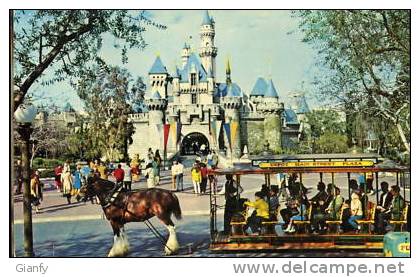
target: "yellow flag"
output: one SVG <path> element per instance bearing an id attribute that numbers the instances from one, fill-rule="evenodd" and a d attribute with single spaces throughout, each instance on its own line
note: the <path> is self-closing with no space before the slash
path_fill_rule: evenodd
<path id="1" fill-rule="evenodd" d="M 232 123 L 231 121 L 231 134 L 232 148 L 235 144 L 235 139 L 237 135 L 238 131 L 239 123 L 237 121 L 233 121 Z"/>

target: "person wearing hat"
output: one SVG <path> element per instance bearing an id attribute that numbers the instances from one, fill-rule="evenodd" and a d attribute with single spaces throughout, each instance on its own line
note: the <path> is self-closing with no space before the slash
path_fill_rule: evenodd
<path id="1" fill-rule="evenodd" d="M 249 228 L 251 228 L 252 233 L 256 234 L 259 230 L 263 221 L 269 219 L 269 207 L 268 203 L 263 200 L 264 196 L 262 192 L 259 191 L 255 193 L 255 202 L 247 201 L 243 204 L 245 205 L 254 208 L 254 211 L 251 216 L 247 219 L 247 223 L 244 227 L 244 231 L 245 231 Z"/>

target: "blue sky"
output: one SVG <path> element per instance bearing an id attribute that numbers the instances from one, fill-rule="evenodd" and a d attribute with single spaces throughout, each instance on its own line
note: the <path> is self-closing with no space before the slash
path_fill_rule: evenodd
<path id="1" fill-rule="evenodd" d="M 287 97 L 290 92 L 302 89 L 302 82 L 305 82 L 303 88 L 307 95 L 309 104 L 313 106 L 317 103 L 311 93 L 310 82 L 313 74 L 317 72 L 314 59 L 317 53 L 308 45 L 301 42 L 302 36 L 297 27 L 299 21 L 291 16 L 290 11 L 236 11 L 210 10 L 209 12 L 216 22 L 216 33 L 215 42 L 218 49 L 218 55 L 216 59 L 216 76 L 218 83 L 225 80 L 224 70 L 227 56 L 231 59 L 232 75 L 233 81 L 239 84 L 245 94 L 250 92 L 258 76 L 267 77 L 271 76 L 282 99 L 287 102 Z M 128 54 L 128 64 L 123 65 L 135 76 L 141 75 L 145 77 L 158 52 L 167 69 L 172 73 L 176 63 L 180 65 L 180 53 L 185 41 L 192 44 L 193 50 L 198 50 L 199 44 L 199 31 L 204 11 L 182 11 L 160 10 L 157 11 L 149 11 L 149 16 L 159 23 L 167 26 L 167 30 L 157 30 L 151 27 L 144 34 L 148 46 L 143 51 L 136 49 L 130 50 Z M 63 106 L 68 100 L 75 108 L 80 109 L 81 104 L 75 92 L 65 82 L 48 87 L 35 87 L 34 90 L 42 90 L 45 96 L 51 97 L 58 106 Z M 114 48 L 115 41 L 112 37 L 105 35 L 104 45 L 100 55 L 108 62 L 114 65 L 122 65 L 120 51 Z"/>

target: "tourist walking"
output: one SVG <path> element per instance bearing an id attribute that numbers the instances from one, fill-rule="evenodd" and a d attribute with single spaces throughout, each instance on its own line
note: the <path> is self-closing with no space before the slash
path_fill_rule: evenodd
<path id="1" fill-rule="evenodd" d="M 208 169 L 206 164 L 205 163 L 201 163 L 200 166 L 201 175 L 200 192 L 201 194 L 205 194 L 206 192 L 208 177 Z"/>
<path id="2" fill-rule="evenodd" d="M 63 167 L 60 165 L 59 165 L 54 169 L 55 179 L 55 184 L 57 191 L 61 192 L 62 190 L 61 175 L 63 171 Z"/>
<path id="3" fill-rule="evenodd" d="M 17 195 L 22 193 L 23 175 L 22 166 L 21 164 L 21 160 L 17 160 L 16 162 L 15 169 L 15 179 L 16 187 L 15 194 Z"/>
<path id="4" fill-rule="evenodd" d="M 65 172 L 64 169 L 61 178 L 62 186 L 63 198 L 64 196 L 67 200 L 68 204 L 71 204 L 71 195 L 73 187 L 73 181 L 71 173 L 70 172 L 68 167 Z"/>
<path id="5" fill-rule="evenodd" d="M 118 164 L 117 167 L 118 168 L 114 170 L 113 175 L 114 176 L 116 180 L 116 184 L 118 187 L 122 187 L 123 186 L 124 176 L 124 171 L 121 164 Z"/>
<path id="6" fill-rule="evenodd" d="M 216 168 L 218 167 L 219 159 L 219 158 L 215 151 L 213 149 L 212 154 L 212 165 Z"/>
<path id="7" fill-rule="evenodd" d="M 124 171 L 124 180 L 123 178 L 124 187 L 126 190 L 131 191 L 132 189 L 132 174 L 131 169 L 127 162 L 122 164 L 122 168 Z"/>
<path id="8" fill-rule="evenodd" d="M 193 166 L 192 170 L 191 171 L 191 175 L 194 191 L 195 194 L 199 194 L 201 193 L 201 189 L 200 187 L 202 179 L 201 171 L 199 163 L 196 162 Z"/>
<path id="9" fill-rule="evenodd" d="M 83 175 L 81 171 L 82 168 L 80 163 L 78 163 L 76 167 L 76 169 L 74 173 L 73 172 L 74 182 L 74 190 L 73 194 L 76 195 L 78 194 L 80 189 L 82 185 Z"/>
<path id="10" fill-rule="evenodd" d="M 40 206 L 40 205 L 43 199 L 42 185 L 39 178 L 39 172 L 37 169 L 31 177 L 30 187 L 31 199 L 31 203 L 35 208 L 35 212 L 39 214 Z"/>
<path id="11" fill-rule="evenodd" d="M 105 179 L 106 180 L 108 179 L 108 175 L 107 168 L 102 161 L 99 161 L 99 163 L 97 167 L 97 172 L 98 170 L 101 179 Z"/>

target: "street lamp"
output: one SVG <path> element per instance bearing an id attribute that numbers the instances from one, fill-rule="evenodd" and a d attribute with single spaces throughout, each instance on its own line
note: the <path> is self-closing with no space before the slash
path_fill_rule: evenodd
<path id="1" fill-rule="evenodd" d="M 34 256 L 33 247 L 32 217 L 31 197 L 30 182 L 30 175 L 29 152 L 29 144 L 30 138 L 32 131 L 31 125 L 34 120 L 37 113 L 37 109 L 33 106 L 29 104 L 21 104 L 17 109 L 14 114 L 17 124 L 18 122 L 17 130 L 23 142 L 21 150 L 22 158 L 22 170 L 24 191 L 23 198 L 24 231 L 24 248 L 25 256 L 30 257 Z"/>

